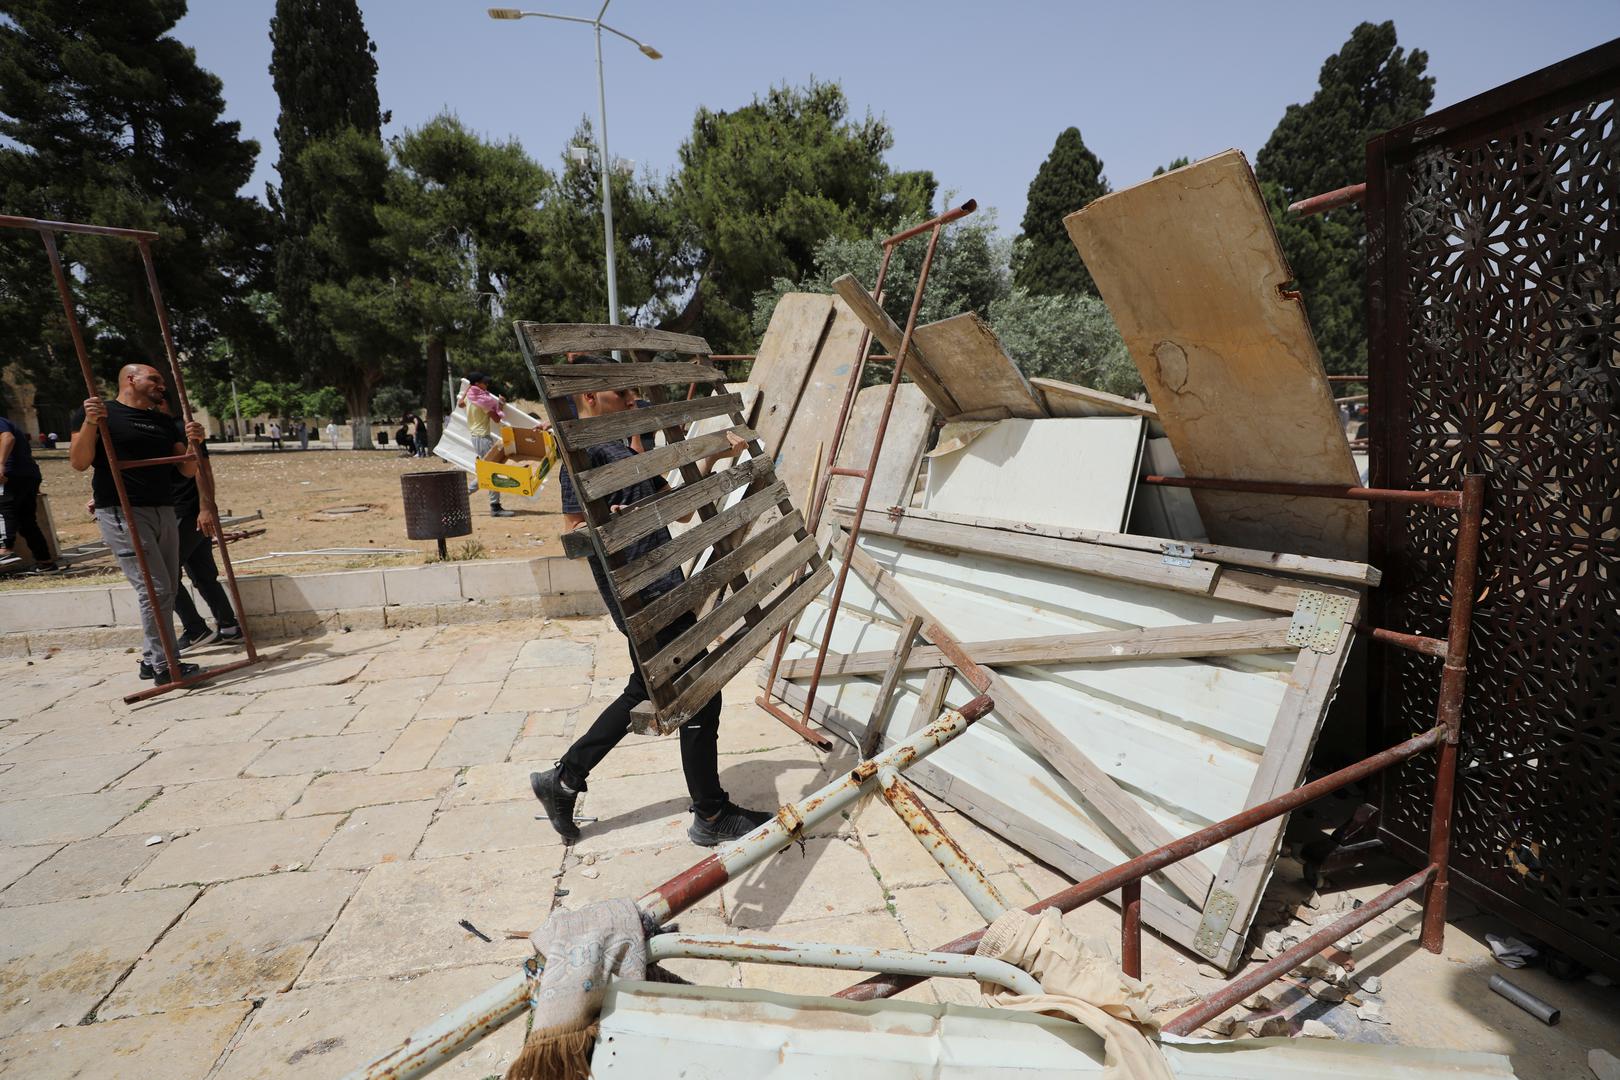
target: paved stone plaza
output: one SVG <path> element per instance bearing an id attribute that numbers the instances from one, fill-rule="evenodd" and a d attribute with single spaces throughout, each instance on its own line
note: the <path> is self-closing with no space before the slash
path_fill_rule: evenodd
<path id="1" fill-rule="evenodd" d="M 620 686 L 630 667 L 623 640 L 604 617 L 339 633 L 269 646 L 269 662 L 210 687 L 125 707 L 120 697 L 140 687 L 129 652 L 76 650 L 0 663 L 0 1074 L 19 1077 L 230 1078 L 340 1077 L 511 972 L 531 946 L 508 935 L 537 927 L 552 909 L 645 892 L 706 854 L 686 840 L 687 806 L 676 740 L 632 737 L 594 773 L 579 813 L 598 818 L 571 852 L 559 844 L 528 789 L 528 772 L 549 764 Z M 886 806 L 867 804 L 727 887 L 679 919 L 688 932 L 746 930 L 802 939 L 929 948 L 983 924 Z M 1460 991 L 1492 966 L 1477 929 L 1449 934 L 1444 958 L 1414 950 L 1415 910 L 1409 902 L 1373 925 L 1357 955 L 1366 970 L 1386 971 L 1387 1041 L 1514 1052 L 1520 1077 L 1555 1076 L 1606 1020 L 1571 1001 L 1561 1028 L 1545 1030 L 1501 1001 Z M 745 670 L 727 690 L 721 730 L 722 776 L 736 802 L 761 808 L 800 798 L 855 762 L 848 748 L 824 756 L 753 705 L 758 671 Z M 1025 904 L 1064 885 L 1057 875 L 931 799 L 952 831 L 1010 899 Z M 847 973 L 686 960 L 670 967 L 695 982 L 827 993 L 855 980 Z M 1145 934 L 1145 965 L 1166 1010 L 1215 985 L 1188 956 Z M 516 1023 L 453 1063 L 445 1076 L 499 1075 L 523 1036 Z M 1069 916 L 1074 925 L 1118 941 L 1117 913 L 1098 903 Z M 935 981 L 908 996 L 970 1001 L 973 986 Z M 487 943 L 457 926 L 465 918 L 494 940 Z"/>

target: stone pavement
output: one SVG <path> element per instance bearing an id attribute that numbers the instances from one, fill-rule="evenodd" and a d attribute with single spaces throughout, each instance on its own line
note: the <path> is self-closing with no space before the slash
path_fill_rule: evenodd
<path id="1" fill-rule="evenodd" d="M 0 1074 L 32 1077 L 340 1077 L 512 972 L 530 945 L 507 935 L 537 927 L 552 909 L 642 893 L 705 855 L 684 838 L 687 804 L 676 741 L 632 736 L 595 773 L 579 812 L 598 818 L 572 850 L 560 845 L 528 790 L 528 772 L 548 765 L 619 688 L 630 667 L 623 641 L 607 620 L 599 617 L 341 633 L 269 647 L 270 662 L 208 687 L 126 707 L 120 697 L 139 686 L 127 652 L 73 652 L 0 662 Z M 691 933 L 741 929 L 793 938 L 927 949 L 983 924 L 885 805 L 868 803 L 712 896 L 678 920 Z M 1369 931 L 1369 962 L 1386 972 L 1395 1022 L 1388 1040 L 1514 1052 L 1521 1076 L 1556 1075 L 1596 1018 L 1566 1007 L 1566 1024 L 1551 1032 L 1458 980 L 1488 974 L 1489 954 L 1475 934 L 1450 933 L 1444 958 L 1413 951 L 1414 907 L 1405 904 Z M 847 747 L 823 756 L 753 705 L 757 672 L 746 669 L 727 690 L 721 730 L 722 777 L 736 802 L 761 808 L 800 798 L 854 763 Z M 1023 905 L 1067 882 L 932 799 L 928 801 L 1008 897 Z M 854 982 L 850 973 L 686 960 L 669 966 L 694 982 L 820 993 Z M 1216 985 L 1191 958 L 1145 934 L 1144 964 L 1167 1010 Z M 444 1076 L 499 1075 L 523 1037 L 516 1022 L 453 1063 Z M 1113 908 L 1093 904 L 1068 919 L 1117 947 L 1118 919 Z M 971 985 L 936 980 L 907 996 L 969 1002 Z M 465 918 L 494 940 L 485 942 L 456 925 Z"/>

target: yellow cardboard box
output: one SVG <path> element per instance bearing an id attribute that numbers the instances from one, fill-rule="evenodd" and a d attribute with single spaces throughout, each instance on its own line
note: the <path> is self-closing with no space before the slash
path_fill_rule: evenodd
<path id="1" fill-rule="evenodd" d="M 556 441 L 549 431 L 538 429 L 519 429 L 503 426 L 501 450 L 490 452 L 505 458 L 496 462 L 483 457 L 476 462 L 478 482 L 482 490 L 530 497 L 540 491 L 559 459 Z"/>

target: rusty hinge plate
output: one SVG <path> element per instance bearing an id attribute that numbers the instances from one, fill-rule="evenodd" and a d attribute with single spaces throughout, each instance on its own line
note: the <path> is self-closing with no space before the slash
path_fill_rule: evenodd
<path id="1" fill-rule="evenodd" d="M 1235 914 L 1237 903 L 1235 895 L 1219 888 L 1213 888 L 1204 907 L 1199 928 L 1195 936 L 1194 947 L 1200 954 L 1212 959 L 1218 956 Z"/>
<path id="2" fill-rule="evenodd" d="M 1285 639 L 1290 644 L 1325 654 L 1334 652 L 1350 609 L 1351 597 L 1312 590 L 1302 590 Z"/>
<path id="3" fill-rule="evenodd" d="M 1179 543 L 1166 543 L 1162 550 L 1162 560 L 1165 565 L 1181 567 L 1191 567 L 1195 554 L 1194 550 L 1191 545 Z"/>

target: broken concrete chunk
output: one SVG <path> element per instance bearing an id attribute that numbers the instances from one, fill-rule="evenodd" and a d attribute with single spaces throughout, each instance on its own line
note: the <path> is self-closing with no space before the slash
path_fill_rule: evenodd
<path id="1" fill-rule="evenodd" d="M 1204 1028 L 1218 1035 L 1225 1036 L 1232 1036 L 1244 1022 L 1234 1015 L 1224 1014 L 1213 1018 L 1204 1024 Z"/>
<path id="2" fill-rule="evenodd" d="M 1307 1019 L 1302 1023 L 1301 1034 L 1306 1037 L 1331 1039 L 1337 1037 L 1337 1033 L 1322 1021 L 1313 1019 Z"/>
<path id="3" fill-rule="evenodd" d="M 1334 1003 L 1341 1002 L 1345 999 L 1345 990 L 1326 981 L 1318 979 L 1311 982 L 1306 989 L 1317 1000 Z"/>
<path id="4" fill-rule="evenodd" d="M 1366 974 L 1356 979 L 1356 984 L 1364 991 L 1370 994 L 1381 993 L 1382 985 L 1381 977 L 1375 974 Z"/>
<path id="5" fill-rule="evenodd" d="M 1366 1001 L 1357 1008 L 1356 1015 L 1362 1022 L 1377 1024 L 1388 1024 L 1389 1020 L 1384 1012 L 1382 1003 L 1375 1001 Z"/>
<path id="6" fill-rule="evenodd" d="M 1273 930 L 1266 933 L 1262 939 L 1261 948 L 1270 957 L 1276 957 L 1288 947 L 1284 944 L 1284 935 L 1279 931 Z"/>
<path id="7" fill-rule="evenodd" d="M 1258 1012 L 1269 1011 L 1277 1006 L 1277 1001 L 1269 995 L 1263 992 L 1258 992 L 1245 999 L 1242 1003 L 1243 1007 Z"/>
<path id="8" fill-rule="evenodd" d="M 1256 1037 L 1264 1037 L 1287 1036 L 1291 1034 L 1289 1022 L 1285 1017 L 1268 1017 L 1263 1019 L 1255 1019 L 1248 1021 L 1247 1027 L 1250 1035 Z"/>

